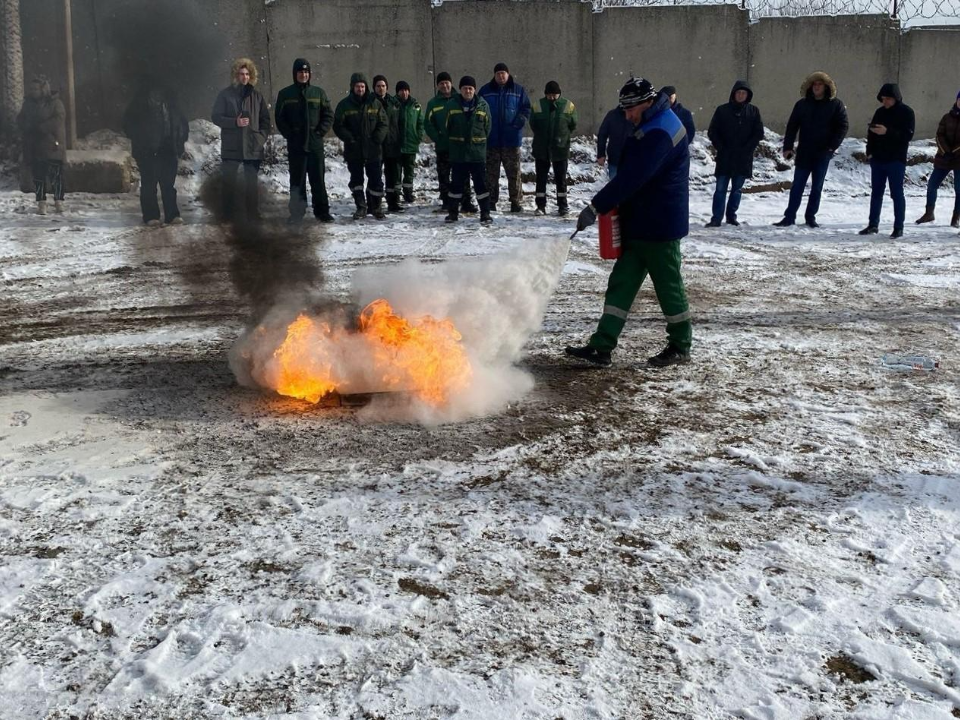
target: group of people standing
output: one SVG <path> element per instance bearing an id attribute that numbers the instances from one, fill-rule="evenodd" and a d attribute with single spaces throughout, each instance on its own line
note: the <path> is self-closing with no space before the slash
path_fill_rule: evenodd
<path id="1" fill-rule="evenodd" d="M 405 210 L 403 203 L 412 203 L 417 154 L 425 133 L 435 143 L 441 206 L 448 222 L 458 222 L 461 213 L 479 213 L 482 224 L 492 222 L 491 211 L 498 209 L 500 169 L 506 172 L 511 212 L 522 212 L 520 162 L 523 129 L 529 121 L 533 130 L 537 177 L 537 213 L 546 213 L 546 188 L 550 170 L 554 173 L 558 213 L 565 215 L 569 208 L 566 192 L 567 164 L 571 138 L 578 124 L 575 104 L 562 96 L 558 82 L 547 83 L 544 96 L 535 106 L 504 63 L 497 63 L 491 81 L 480 87 L 472 76 L 462 77 L 455 91 L 450 73 L 440 72 L 436 79 L 436 93 L 423 109 L 406 80 L 397 81 L 392 96 L 386 76 L 377 74 L 370 83 L 363 72 L 351 75 L 348 94 L 333 107 L 324 89 L 311 84 L 310 62 L 299 57 L 293 64 L 293 84 L 280 91 L 275 104 L 276 127 L 287 141 L 290 185 L 290 223 L 300 223 L 306 214 L 308 182 L 314 215 L 320 222 L 332 222 L 325 178 L 323 137 L 331 128 L 343 144 L 343 153 L 350 175 L 349 186 L 356 208 L 352 218 L 359 220 L 371 215 L 377 219 Z M 245 218 L 259 220 L 258 175 L 270 129 L 269 109 L 263 96 L 256 90 L 257 72 L 254 62 L 244 57 L 233 62 L 233 83 L 218 94 L 211 117 L 221 129 L 221 146 L 224 217 L 237 219 L 238 174 L 242 169 Z"/>

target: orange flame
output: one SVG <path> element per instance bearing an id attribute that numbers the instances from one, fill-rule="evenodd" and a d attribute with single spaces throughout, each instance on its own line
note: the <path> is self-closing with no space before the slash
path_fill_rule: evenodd
<path id="1" fill-rule="evenodd" d="M 379 299 L 369 304 L 359 315 L 359 333 L 348 332 L 302 314 L 288 326 L 285 341 L 273 352 L 277 364 L 276 389 L 280 394 L 315 402 L 333 391 L 356 391 L 357 378 L 371 377 L 380 387 L 363 389 L 407 391 L 435 407 L 445 404 L 451 395 L 468 387 L 473 372 L 461 342 L 461 335 L 450 320 L 438 320 L 429 316 L 410 320 L 396 315 L 387 300 Z M 354 364 L 367 361 L 371 368 L 355 368 Z M 357 339 L 362 340 L 362 348 L 351 345 Z"/>

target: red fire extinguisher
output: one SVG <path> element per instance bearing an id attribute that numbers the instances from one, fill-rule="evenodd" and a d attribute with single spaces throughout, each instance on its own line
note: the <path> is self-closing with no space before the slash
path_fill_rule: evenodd
<path id="1" fill-rule="evenodd" d="M 600 257 L 603 259 L 618 259 L 621 255 L 621 239 L 618 208 L 615 208 L 609 212 L 600 215 L 598 219 L 599 225 L 599 243 Z"/>

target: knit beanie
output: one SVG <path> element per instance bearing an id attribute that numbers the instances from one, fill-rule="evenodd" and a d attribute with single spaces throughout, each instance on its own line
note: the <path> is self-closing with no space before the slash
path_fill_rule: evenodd
<path id="1" fill-rule="evenodd" d="M 661 92 L 668 96 L 676 94 L 676 90 L 675 86 L 664 86 L 661 88 Z"/>
<path id="2" fill-rule="evenodd" d="M 379 81 L 383 81 L 389 88 L 389 84 L 386 77 L 384 75 L 378 74 L 373 77 L 372 84 L 374 87 Z"/>
<path id="3" fill-rule="evenodd" d="M 508 66 L 504 62 L 500 62 L 495 65 L 494 72 L 509 72 Z"/>
<path id="4" fill-rule="evenodd" d="M 452 83 L 452 78 L 450 74 L 446 71 L 442 71 L 437 75 L 436 80 L 436 85 L 444 81 L 448 81 Z"/>
<path id="5" fill-rule="evenodd" d="M 657 92 L 649 81 L 643 78 L 632 77 L 624 84 L 619 93 L 619 104 L 621 108 L 626 109 L 640 104 L 648 100 L 657 96 Z"/>
<path id="6" fill-rule="evenodd" d="M 470 86 L 476 89 L 477 85 L 475 79 L 471 76 L 464 75 L 460 80 L 458 88 L 461 88 L 465 86 Z"/>
<path id="7" fill-rule="evenodd" d="M 546 94 L 544 95 L 557 94 L 557 95 L 561 94 L 561 89 L 557 81 L 551 80 L 546 84 L 544 93 Z"/>
<path id="8" fill-rule="evenodd" d="M 398 81 L 395 87 L 395 92 L 400 92 L 398 91 L 405 90 L 410 91 L 410 84 L 406 81 L 402 80 Z"/>

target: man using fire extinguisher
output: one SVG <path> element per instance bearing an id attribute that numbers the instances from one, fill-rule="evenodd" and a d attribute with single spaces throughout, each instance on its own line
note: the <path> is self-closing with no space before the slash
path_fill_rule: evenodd
<path id="1" fill-rule="evenodd" d="M 650 82 L 641 78 L 632 78 L 620 89 L 619 102 L 627 118 L 637 127 L 624 144 L 617 175 L 593 199 L 578 217 L 577 230 L 583 230 L 594 223 L 598 216 L 618 208 L 622 249 L 609 278 L 602 315 L 596 331 L 584 347 L 566 347 L 566 354 L 603 366 L 608 365 L 635 298 L 646 276 L 651 276 L 661 309 L 666 317 L 668 344 L 660 353 L 648 359 L 648 365 L 659 367 L 689 362 L 692 337 L 692 322 L 680 269 L 681 265 L 680 240 L 689 232 L 689 154 L 686 130 L 671 109 L 669 97 L 656 91 Z"/>

